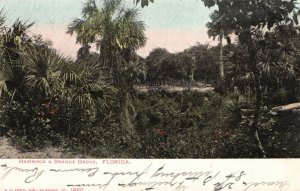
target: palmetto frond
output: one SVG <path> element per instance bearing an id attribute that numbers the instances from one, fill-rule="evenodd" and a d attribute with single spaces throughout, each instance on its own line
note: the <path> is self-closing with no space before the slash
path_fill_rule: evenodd
<path id="1" fill-rule="evenodd" d="M 6 18 L 5 19 L 5 14 L 3 9 L 1 9 L 0 12 L 0 32 L 2 32 L 4 26 L 3 26 L 5 22 Z"/>
<path id="2" fill-rule="evenodd" d="M 252 86 L 250 85 L 253 84 L 254 78 L 254 74 L 251 72 L 244 72 L 246 73 L 241 73 L 234 77 L 233 80 L 234 82 L 235 80 L 236 84 L 248 86 Z"/>
<path id="3" fill-rule="evenodd" d="M 104 0 L 102 9 L 101 9 L 105 15 L 106 15 L 108 19 L 115 19 L 112 17 L 116 16 L 116 14 L 121 8 L 122 10 L 122 1 L 120 0 Z"/>
<path id="4" fill-rule="evenodd" d="M 24 23 L 17 19 L 11 27 L 4 26 L 5 16 L 1 10 L 0 12 L 0 97 L 4 95 L 11 95 L 11 92 L 14 92 L 22 86 L 23 68 L 18 59 L 20 52 L 25 48 L 28 37 L 26 34 L 27 29 L 31 27 L 34 23 L 27 24 L 26 22 Z"/>
<path id="5" fill-rule="evenodd" d="M 61 83 L 60 80 L 61 71 L 63 67 L 67 62 L 66 59 L 59 55 L 53 50 L 45 49 L 40 50 L 32 49 L 31 51 L 27 52 L 21 54 L 21 61 L 26 73 L 25 80 L 27 86 L 33 89 L 41 91 L 46 97 L 50 95 L 58 89 Z"/>
<path id="6" fill-rule="evenodd" d="M 145 24 L 137 19 L 139 17 L 139 13 L 138 9 L 124 9 L 120 11 L 117 24 L 119 29 L 118 40 L 119 38 L 119 45 L 123 48 L 129 48 L 129 47 L 135 50 L 139 48 L 144 46 L 146 42 L 146 38 L 144 34 L 145 28 Z"/>
<path id="7" fill-rule="evenodd" d="M 11 95 L 7 87 L 5 80 L 0 80 L 0 98 L 2 98 L 4 94 L 6 94 Z"/>
<path id="8" fill-rule="evenodd" d="M 282 79 L 287 79 L 294 75 L 295 73 L 293 64 L 290 63 L 285 61 L 286 62 L 283 62 L 279 60 L 280 61 L 266 62 L 262 62 L 257 66 L 259 66 L 263 76 L 270 78 L 276 78 L 278 77 Z"/>
<path id="9" fill-rule="evenodd" d="M 4 39 L 4 47 L 9 48 L 14 48 L 21 45 L 23 41 L 23 40 L 27 38 L 26 31 L 35 23 L 31 23 L 27 24 L 26 22 L 21 22 L 20 20 L 16 20 L 12 26 L 11 28 L 7 28 L 3 29 L 5 30 L 3 35 Z"/>
<path id="10" fill-rule="evenodd" d="M 87 22 L 84 20 L 79 19 L 75 19 L 68 27 L 68 29 L 67 33 L 71 34 L 71 35 L 75 33 L 77 34 L 76 42 L 81 44 L 85 46 L 92 42 L 96 41 L 96 40 L 101 34 L 103 29 L 102 28 L 102 27 L 97 25 L 97 24 L 101 18 L 102 17 L 90 17 L 92 18 L 87 18 L 88 22 Z"/>
<path id="11" fill-rule="evenodd" d="M 89 0 L 89 1 L 85 3 L 82 10 L 82 14 L 84 18 L 87 18 L 92 16 L 93 14 L 93 13 L 97 12 L 97 8 L 95 0 Z"/>
<path id="12" fill-rule="evenodd" d="M 71 64 L 64 68 L 63 75 L 62 73 L 63 79 L 63 85 L 61 97 L 69 105 L 76 106 L 74 107 L 89 108 L 94 112 L 97 110 L 107 106 L 107 100 L 111 99 L 111 94 L 115 92 L 115 89 L 103 83 L 99 77 L 97 76 L 98 72 L 96 67 L 85 63 L 80 63 L 76 64 Z"/>
<path id="13" fill-rule="evenodd" d="M 1 59 L 0 68 L 0 98 L 4 95 L 10 95 L 10 94 L 9 90 L 7 86 L 7 82 L 12 80 L 14 78 L 13 67 L 11 63 L 6 61 L 7 60 Z"/>
<path id="14" fill-rule="evenodd" d="M 17 19 L 14 23 L 12 27 L 13 31 L 12 29 L 12 34 L 15 36 L 20 36 L 26 34 L 25 32 L 32 26 L 33 26 L 34 23 L 31 23 L 27 24 L 26 22 L 24 23 Z"/>

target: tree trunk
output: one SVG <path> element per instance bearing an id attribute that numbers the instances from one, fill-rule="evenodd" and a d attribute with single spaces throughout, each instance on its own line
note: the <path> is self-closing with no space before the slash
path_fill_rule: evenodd
<path id="1" fill-rule="evenodd" d="M 220 78 L 223 83 L 224 78 L 225 74 L 224 76 L 224 69 L 223 54 L 223 35 L 220 35 L 220 55 L 218 56 L 220 56 L 219 60 L 220 58 L 219 63 L 220 61 L 219 66 Z"/>
<path id="2" fill-rule="evenodd" d="M 260 76 L 260 72 L 258 68 L 257 67 L 257 61 L 254 43 L 252 39 L 251 35 L 249 32 L 248 39 L 248 50 L 250 65 L 250 67 L 253 73 L 254 77 L 255 98 L 255 104 L 254 113 L 253 122 L 251 126 L 252 130 L 251 131 L 257 142 L 257 145 L 261 152 L 262 156 L 262 157 L 266 158 L 266 153 L 262 145 L 259 135 L 259 128 L 260 110 L 262 102 L 262 94 Z"/>
<path id="3" fill-rule="evenodd" d="M 126 92 L 127 91 L 122 90 L 120 101 L 120 111 L 119 115 L 121 126 L 122 128 L 126 129 L 128 133 L 132 135 L 135 134 L 135 118 L 136 114 L 135 109 L 132 102 L 130 93 Z M 130 107 L 132 110 L 132 114 L 129 110 Z"/>
<path id="4" fill-rule="evenodd" d="M 254 73 L 255 83 L 255 92 L 256 90 L 255 103 L 254 116 L 253 121 L 252 128 L 254 135 L 255 138 L 257 142 L 257 145 L 260 150 L 263 157 L 266 158 L 266 153 L 263 147 L 258 133 L 259 129 L 260 110 L 260 109 L 262 102 L 262 96 L 261 85 L 259 75 L 259 73 Z"/>
<path id="5" fill-rule="evenodd" d="M 220 93 L 222 94 L 225 93 L 224 81 L 225 77 L 224 71 L 223 54 L 223 34 L 220 34 L 219 37 L 220 43 L 219 41 L 220 47 L 219 64 L 219 72 L 218 77 L 216 83 L 216 90 Z"/>

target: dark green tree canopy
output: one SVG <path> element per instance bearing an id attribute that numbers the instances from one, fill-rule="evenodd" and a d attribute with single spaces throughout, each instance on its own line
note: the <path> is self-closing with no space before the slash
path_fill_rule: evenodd
<path id="1" fill-rule="evenodd" d="M 98 6 L 94 0 L 89 0 L 84 6 L 82 10 L 82 19 L 78 18 L 74 20 L 71 24 L 69 24 L 67 33 L 71 34 L 71 35 L 75 33 L 77 36 L 77 42 L 84 46 L 88 46 L 89 44 L 96 43 L 97 47 L 103 50 L 103 47 L 107 47 L 107 49 L 120 50 L 130 48 L 135 50 L 144 46 L 146 41 L 146 38 L 144 33 L 145 27 L 144 23 L 139 20 L 139 13 L 138 9 L 133 9 L 125 8 L 122 4 L 122 0 L 105 0 L 101 6 Z"/>
<path id="2" fill-rule="evenodd" d="M 284 25 L 291 25 L 298 24 L 299 9 L 297 6 L 297 0 L 202 0 L 207 7 L 217 6 L 219 11 L 215 11 L 212 16 L 212 22 L 208 24 L 213 30 L 211 30 L 212 36 L 214 36 L 214 31 L 219 27 L 223 27 L 224 32 L 234 31 L 236 35 L 239 35 L 252 30 L 266 29 L 270 30 L 277 26 Z M 224 23 L 222 25 L 219 23 Z"/>

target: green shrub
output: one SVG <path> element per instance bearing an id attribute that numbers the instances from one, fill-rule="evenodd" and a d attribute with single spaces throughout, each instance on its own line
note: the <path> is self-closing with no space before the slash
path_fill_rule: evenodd
<path id="1" fill-rule="evenodd" d="M 215 93 L 200 93 L 188 92 L 180 92 L 172 93 L 166 92 L 143 94 L 139 95 L 140 101 L 140 112 L 137 118 L 137 127 L 139 130 L 142 142 L 142 148 L 143 157 L 164 158 L 203 158 L 219 156 L 225 156 L 230 150 L 232 132 L 237 127 L 232 127 L 232 119 L 233 113 L 228 109 L 226 99 Z M 221 132 L 220 136 L 215 132 Z"/>
<path id="2" fill-rule="evenodd" d="M 8 104 L 4 106 L 4 109 L 2 115 L 4 119 L 4 124 L 6 128 L 6 133 L 11 139 L 12 143 L 22 150 L 31 150 L 35 148 L 39 148 L 43 147 L 45 143 L 49 141 L 52 142 L 53 127 L 53 123 L 51 114 L 44 108 L 43 108 L 42 104 L 38 104 L 34 102 L 28 103 L 30 102 L 25 102 L 21 104 L 15 101 L 13 101 Z"/>

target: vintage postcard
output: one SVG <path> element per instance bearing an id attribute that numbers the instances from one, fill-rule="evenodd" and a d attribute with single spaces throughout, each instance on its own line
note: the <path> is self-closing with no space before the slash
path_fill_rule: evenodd
<path id="1" fill-rule="evenodd" d="M 300 191 L 299 175 L 295 172 L 300 170 L 300 43 L 300 0 L 94 0 L 0 0 L 0 191 L 64 191 L 117 190 L 205 190 L 220 191 L 224 190 L 249 191 Z"/>

